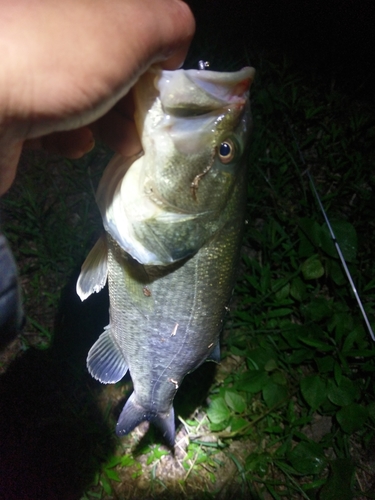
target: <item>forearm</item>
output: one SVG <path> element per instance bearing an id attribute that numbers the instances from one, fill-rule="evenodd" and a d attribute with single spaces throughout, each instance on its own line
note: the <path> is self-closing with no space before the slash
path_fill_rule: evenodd
<path id="1" fill-rule="evenodd" d="M 0 51 L 2 55 L 0 67 L 0 168 L 0 194 L 6 190 L 14 174 L 7 171 L 18 157 L 24 141 L 55 132 L 77 129 L 93 122 L 106 113 L 121 99 L 150 64 L 157 62 L 171 69 L 182 63 L 194 30 L 194 20 L 187 6 L 178 0 L 63 0 L 4 0 L 0 4 Z M 8 144 L 11 151 L 4 151 Z"/>

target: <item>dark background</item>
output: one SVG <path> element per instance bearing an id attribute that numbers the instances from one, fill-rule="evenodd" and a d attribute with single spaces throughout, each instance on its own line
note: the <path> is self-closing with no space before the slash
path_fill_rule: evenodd
<path id="1" fill-rule="evenodd" d="M 374 98 L 375 32 L 375 2 L 370 0 L 215 0 L 188 0 L 189 4 L 197 19 L 197 34 L 193 50 L 200 48 L 209 61 L 227 54 L 234 59 L 241 59 L 246 53 L 254 65 L 259 56 L 276 60 L 281 57 L 291 58 L 302 71 L 313 71 L 317 76 L 332 79 L 345 90 L 372 99 Z"/>

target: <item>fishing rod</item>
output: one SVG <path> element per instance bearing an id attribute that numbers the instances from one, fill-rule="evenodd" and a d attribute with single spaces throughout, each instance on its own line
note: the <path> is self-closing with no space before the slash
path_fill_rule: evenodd
<path id="1" fill-rule="evenodd" d="M 310 168 L 308 167 L 295 134 L 288 119 L 290 129 L 296 145 L 301 161 L 305 168 L 303 174 L 306 173 L 308 177 L 311 188 L 329 230 L 330 235 L 333 242 L 346 275 L 350 284 L 367 327 L 373 341 L 375 341 L 375 335 L 372 328 L 358 292 L 344 257 L 337 239 L 317 190 L 312 176 L 310 172 Z"/>

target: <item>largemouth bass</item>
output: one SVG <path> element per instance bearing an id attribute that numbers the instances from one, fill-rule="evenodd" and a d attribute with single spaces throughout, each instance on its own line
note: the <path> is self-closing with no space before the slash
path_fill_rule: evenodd
<path id="1" fill-rule="evenodd" d="M 108 165 L 97 190 L 97 202 L 101 212 L 105 231 L 86 259 L 77 283 L 77 292 L 82 300 L 103 287 L 108 279 L 110 302 L 110 323 L 89 352 L 87 365 L 91 375 L 103 383 L 116 383 L 130 370 L 134 389 L 119 418 L 116 429 L 118 435 L 125 435 L 146 419 L 159 428 L 169 445 L 173 446 L 175 436 L 174 397 L 184 377 L 208 359 L 220 361 L 219 339 L 225 313 L 233 288 L 240 247 L 246 192 L 246 164 L 244 153 L 251 126 L 249 98 L 249 89 L 256 70 L 248 67 L 232 74 L 202 70 L 148 71 L 133 88 L 136 107 L 135 119 L 143 148 L 142 155 L 126 160 L 117 154 Z"/>

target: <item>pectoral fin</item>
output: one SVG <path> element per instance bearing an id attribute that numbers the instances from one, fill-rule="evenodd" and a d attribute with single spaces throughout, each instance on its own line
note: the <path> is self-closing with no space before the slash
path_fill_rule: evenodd
<path id="1" fill-rule="evenodd" d="M 94 292 L 99 292 L 105 285 L 107 278 L 107 248 L 105 235 L 103 235 L 98 240 L 88 255 L 82 266 L 80 275 L 77 281 L 76 289 L 77 293 L 81 299 L 83 301 Z"/>
<path id="2" fill-rule="evenodd" d="M 90 373 L 93 377 L 103 383 L 115 383 L 122 379 L 128 370 L 127 364 L 120 348 L 113 339 L 111 335 L 111 326 L 109 325 L 101 335 L 89 351 L 87 359 L 87 366 Z"/>

